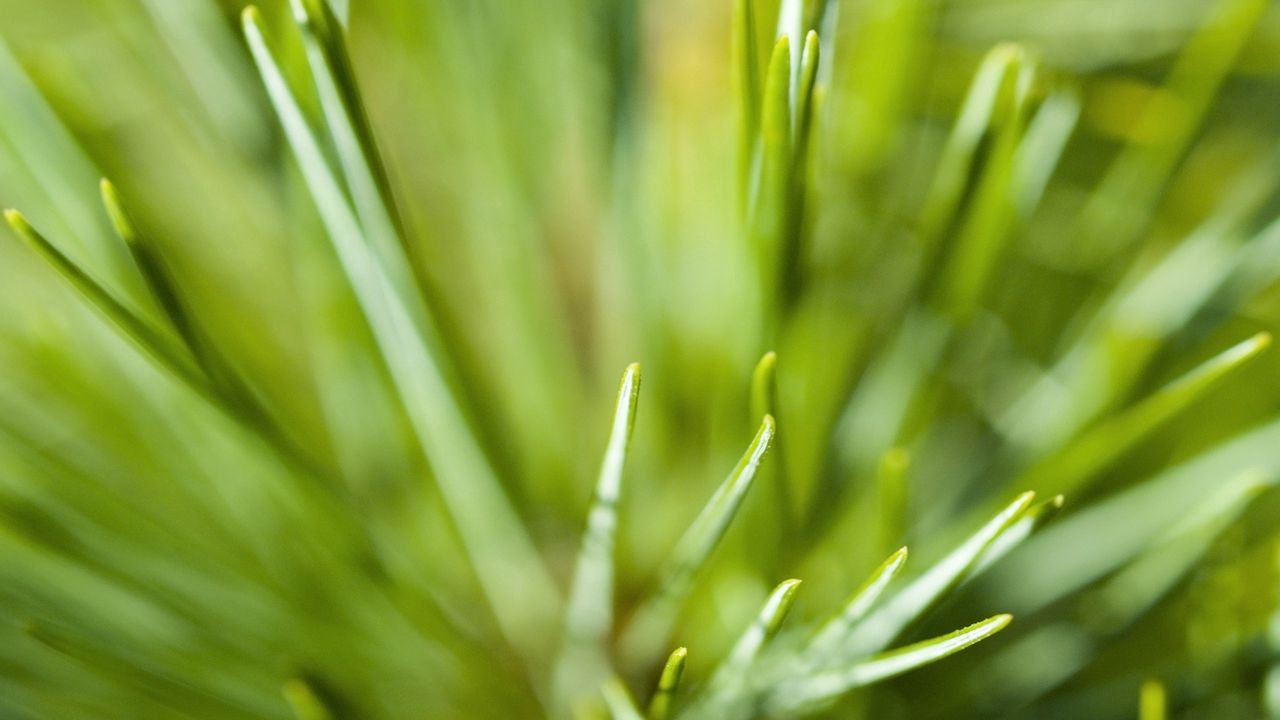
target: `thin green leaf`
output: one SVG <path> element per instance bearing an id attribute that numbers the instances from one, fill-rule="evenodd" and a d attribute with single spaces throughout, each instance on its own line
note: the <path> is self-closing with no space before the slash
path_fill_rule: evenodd
<path id="1" fill-rule="evenodd" d="M 908 523 L 909 489 L 907 475 L 911 460 L 909 453 L 904 448 L 891 448 L 882 455 L 876 471 L 876 492 L 878 549 L 884 552 L 901 541 Z"/>
<path id="2" fill-rule="evenodd" d="M 762 144 L 760 167 L 755 185 L 750 220 L 753 246 L 756 254 L 760 278 L 767 343 L 773 334 L 774 310 L 778 305 L 783 265 L 783 238 L 786 228 L 791 168 L 791 114 L 789 100 L 791 72 L 789 42 L 784 35 L 776 43 L 768 66 L 763 99 Z"/>
<path id="3" fill-rule="evenodd" d="M 363 232 L 297 101 L 267 45 L 257 9 L 251 6 L 243 14 L 244 32 L 265 85 L 341 263 L 374 334 L 421 447 L 435 470 L 434 474 L 487 599 L 508 639 L 530 654 L 540 653 L 546 636 L 539 628 L 557 613 L 558 594 L 545 566 L 473 434 L 450 388 L 444 366 L 426 344 L 425 337 L 436 337 L 419 296 L 403 294 L 366 243 Z M 520 593 L 509 592 L 512 585 L 522 588 Z"/>
<path id="4" fill-rule="evenodd" d="M 943 149 L 933 182 L 921 211 L 920 234 L 928 245 L 950 224 L 961 201 L 980 143 L 991 127 L 1002 90 L 1016 73 L 1023 57 L 1023 51 L 1016 45 L 1004 44 L 991 49 L 984 58 L 969 89 L 957 119 Z"/>
<path id="5" fill-rule="evenodd" d="M 1275 484 L 1275 480 L 1254 472 L 1247 472 L 1224 485 L 1184 517 L 1172 522 L 1173 526 L 1132 561 L 1078 601 L 1078 607 L 1088 607 L 1087 622 L 1060 621 L 1046 625 L 998 652 L 990 664 L 999 670 L 981 680 L 982 685 L 974 689 L 998 703 L 1025 704 L 1058 688 L 1086 668 L 1101 648 L 1107 647 L 1111 638 L 1119 638 L 1172 591 L 1201 560 L 1217 538 L 1232 525 L 1260 492 Z M 1031 610 L 1083 587 L 1073 566 L 1077 564 L 1076 556 L 1089 557 L 1089 542 L 1127 546 L 1124 557 L 1130 559 L 1133 546 L 1095 526 L 1088 529 L 1089 535 L 1078 534 L 1056 546 L 1055 559 L 1066 561 L 1065 588 L 1045 584 L 1045 577 L 1019 577 L 1018 593 L 1010 598 Z M 1035 606 L 1027 607 L 1021 588 L 1028 585 L 1033 595 L 1046 588 L 1054 592 L 1052 596 L 1041 596 Z M 1050 665 L 1038 661 L 1047 656 L 1056 658 Z M 1125 508 L 1123 517 L 1133 517 L 1131 506 Z M 1071 547 L 1077 551 L 1064 554 L 1061 547 Z"/>
<path id="6" fill-rule="evenodd" d="M 1061 448 L 1076 434 L 1131 390 L 1157 351 L 1176 332 L 1187 326 L 1225 284 L 1229 284 L 1243 262 L 1259 259 L 1250 255 L 1262 237 L 1245 244 L 1251 219 L 1272 195 L 1276 184 L 1273 155 L 1242 176 L 1224 201 L 1185 239 L 1156 262 L 1140 264 L 1116 289 L 1048 373 L 1028 388 L 994 421 L 1008 440 L 1024 457 L 1035 457 Z"/>
<path id="7" fill-rule="evenodd" d="M 1017 188 L 1017 154 L 1022 144 L 1031 103 L 1031 90 L 1036 74 L 1036 64 L 1019 53 L 1009 68 L 997 98 L 997 109 L 990 120 L 994 134 L 990 149 L 982 158 L 980 175 L 974 184 L 964 217 L 948 255 L 941 279 L 942 309 L 947 315 L 964 320 L 973 315 L 983 297 L 1009 237 L 1016 216 Z"/>
<path id="8" fill-rule="evenodd" d="M 777 365 L 777 356 L 775 352 L 771 351 L 765 353 L 755 367 L 752 376 L 750 395 L 750 410 L 752 419 L 767 415 L 776 415 L 777 409 L 776 369 Z"/>
<path id="9" fill-rule="evenodd" d="M 360 223 L 387 271 L 402 292 L 416 291 L 405 249 L 402 226 L 388 178 L 359 90 L 338 22 L 326 0 L 291 0 L 294 15 L 303 36 L 309 65 L 317 88 L 327 126 L 337 151 L 343 174 L 349 188 Z"/>
<path id="10" fill-rule="evenodd" d="M 819 37 L 816 31 L 810 30 L 805 36 L 800 64 L 800 69 L 796 91 L 796 109 L 794 115 L 793 135 L 796 149 L 795 162 L 798 168 L 804 161 L 804 149 L 808 147 L 814 116 L 814 94 L 820 59 L 820 46 Z"/>
<path id="11" fill-rule="evenodd" d="M 730 688 L 742 679 L 766 643 L 775 636 L 786 617 L 794 600 L 795 594 L 802 582 L 797 579 L 789 579 L 778 585 L 769 596 L 753 622 L 739 638 L 722 664 L 713 677 L 712 688 Z"/>
<path id="12" fill-rule="evenodd" d="M 73 262 L 33 227 L 18 210 L 5 210 L 6 220 L 15 233 L 56 270 L 96 309 L 100 312 L 129 339 L 149 356 L 197 390 L 207 392 L 207 384 L 193 365 L 175 346 L 172 338 L 163 334 L 136 312 L 128 307 L 85 271 Z"/>
<path id="13" fill-rule="evenodd" d="M 1082 102 L 1078 90 L 1072 87 L 1052 91 L 1040 105 L 1028 126 L 1014 162 L 1016 205 L 1020 219 L 1028 219 L 1040 202 L 1051 178 L 1060 161 L 1081 114 Z"/>
<path id="14" fill-rule="evenodd" d="M 733 471 L 717 490 L 676 547 L 661 584 L 665 588 L 684 588 L 706 561 L 728 528 L 752 483 L 775 436 L 775 424 L 772 416 L 766 415 L 755 437 Z"/>
<path id="15" fill-rule="evenodd" d="M 218 349 L 215 344 L 194 322 L 178 290 L 178 285 L 166 264 L 139 230 L 125 207 L 114 185 L 105 178 L 100 181 L 101 198 L 118 236 L 123 240 L 141 275 L 148 291 L 198 366 L 204 377 L 190 379 L 195 389 L 213 402 L 222 412 L 260 434 L 286 462 L 312 476 L 330 481 L 329 474 L 315 464 L 310 455 L 297 446 L 275 420 L 256 394 Z"/>
<path id="16" fill-rule="evenodd" d="M 24 187 L 24 204 L 41 200 L 54 211 L 40 218 L 41 226 L 51 235 L 58 238 L 63 253 L 78 265 L 85 268 L 127 304 L 142 303 L 141 285 L 125 254 L 112 239 L 97 213 L 84 200 L 81 191 L 97 179 L 99 174 L 84 142 L 70 130 L 61 113 L 52 106 L 5 40 L 0 40 L 0 97 L 4 98 L 5 112 L 0 112 L 0 150 L 4 157 L 4 174 L 8 192 Z"/>
<path id="17" fill-rule="evenodd" d="M 1169 533 L 1169 528 L 1181 528 L 1203 514 L 1217 515 L 1259 484 L 1258 477 L 1266 478 L 1269 486 L 1280 473 L 1280 461 L 1273 449 L 1280 443 L 1280 422 L 1275 421 L 1220 444 L 1194 458 L 1143 481 L 1048 527 L 984 576 L 978 586 L 983 593 L 993 593 L 998 586 L 1000 603 L 1016 613 L 1034 612 L 1101 579 L 1133 560 Z M 1224 487 L 1223 479 L 1239 476 L 1241 466 L 1252 469 L 1245 478 Z"/>
<path id="18" fill-rule="evenodd" d="M 652 646 L 665 642 L 677 612 L 692 588 L 693 579 L 706 562 L 733 520 L 754 480 L 775 435 L 775 424 L 772 416 L 765 416 L 759 431 L 733 471 L 717 489 L 676 546 L 661 572 L 657 592 L 637 611 L 622 638 L 622 654 L 630 661 L 638 662 L 649 654 Z"/>
<path id="19" fill-rule="evenodd" d="M 1153 679 L 1145 680 L 1140 688 L 1138 720 L 1167 720 L 1167 700 L 1165 687 L 1160 681 Z"/>
<path id="20" fill-rule="evenodd" d="M 617 504 L 621 489 L 622 473 L 633 428 L 640 387 L 640 365 L 632 364 L 627 368 L 621 381 L 611 432 L 582 543 L 568 605 L 566 631 L 567 639 L 588 640 L 595 643 L 603 643 L 612 625 L 613 581 L 613 552 L 617 523 Z"/>
<path id="21" fill-rule="evenodd" d="M 852 689 L 881 681 L 943 659 L 990 637 L 1006 627 L 1012 619 L 1011 615 L 1004 614 L 995 616 L 948 634 L 878 655 L 869 659 L 855 663 L 842 670 L 821 673 L 783 685 L 771 697 L 771 706 L 778 711 L 793 711 L 797 708 L 827 702 Z"/>
<path id="22" fill-rule="evenodd" d="M 623 469 L 633 428 L 640 387 L 640 365 L 632 364 L 625 371 L 621 381 L 610 435 L 577 561 L 566 612 L 562 652 L 556 670 L 556 688 L 564 701 L 579 687 L 595 687 L 607 669 L 606 643 L 613 625 L 614 555 L 615 537 L 618 523 L 617 506 L 621 489 Z"/>
<path id="23" fill-rule="evenodd" d="M 665 720 L 669 717 L 675 694 L 679 688 L 687 660 L 687 649 L 681 646 L 671 653 L 665 665 L 659 680 L 657 689 L 648 709 L 648 720 Z"/>
<path id="24" fill-rule="evenodd" d="M 1033 505 L 1025 515 L 1000 535 L 982 555 L 979 563 L 974 569 L 972 575 L 979 575 L 996 562 L 1005 556 L 1039 529 L 1056 517 L 1065 505 L 1065 497 L 1060 494 L 1049 499 Z"/>
<path id="25" fill-rule="evenodd" d="M 759 546 L 763 554 L 777 556 L 777 544 L 781 538 L 791 534 L 795 515 L 790 489 L 786 475 L 782 447 L 775 437 L 771 451 L 775 457 L 774 461 L 760 470 L 761 481 L 773 488 L 774 498 L 772 503 L 758 503 L 750 520 L 754 527 L 760 528 L 759 539 L 761 543 L 770 543 L 769 547 Z M 777 387 L 777 354 L 770 350 L 763 355 L 753 371 L 750 390 L 749 405 L 752 419 L 768 415 L 776 418 L 778 414 Z"/>
<path id="26" fill-rule="evenodd" d="M 1045 492 L 1060 493 L 1074 493 L 1085 487 L 1094 475 L 1150 434 L 1190 407 L 1229 375 L 1247 364 L 1270 346 L 1272 337 L 1264 331 L 1216 355 L 1131 407 L 1105 420 L 1083 433 L 1062 450 L 1046 458 L 1029 470 L 1018 484 L 1024 487 L 1035 487 Z"/>
<path id="27" fill-rule="evenodd" d="M 1020 496 L 951 552 L 870 614 L 851 633 L 844 649 L 846 656 L 864 655 L 880 651 L 943 596 L 971 576 L 982 556 L 1001 534 L 1007 531 L 1025 515 L 1035 497 L 1035 493 L 1027 492 Z"/>
<path id="28" fill-rule="evenodd" d="M 285 683 L 282 689 L 282 693 L 293 712 L 297 720 L 332 720 L 333 717 L 322 701 L 305 681 L 301 679 L 294 679 Z"/>
<path id="29" fill-rule="evenodd" d="M 819 66 L 819 41 L 817 33 L 811 30 L 806 34 L 797 80 L 795 110 L 792 125 L 792 150 L 785 234 L 782 243 L 780 266 L 782 293 L 784 298 L 794 298 L 802 281 L 800 263 L 803 252 L 803 238 L 810 167 L 810 149 L 814 123 L 822 96 L 815 84 Z"/>
<path id="30" fill-rule="evenodd" d="M 903 567 L 908 556 L 908 548 L 902 547 L 887 558 L 864 582 L 849 598 L 841 612 L 825 623 L 816 634 L 803 654 L 807 657 L 825 657 L 831 654 L 857 624 L 863 619 Z"/>
<path id="31" fill-rule="evenodd" d="M 203 352 L 208 347 L 192 323 L 189 315 L 177 292 L 176 287 L 166 267 L 150 246 L 140 237 L 135 224 L 125 208 L 113 184 L 105 178 L 99 183 L 102 200 L 118 236 L 123 240 L 154 299 L 182 340 L 200 363 L 204 364 L 207 358 Z"/>
<path id="32" fill-rule="evenodd" d="M 801 581 L 792 578 L 778 585 L 768 597 L 754 620 L 741 635 L 711 678 L 707 688 L 689 710 L 689 715 L 693 717 L 723 718 L 740 716 L 755 702 L 748 681 L 749 674 L 766 643 L 776 635 L 790 608 Z"/>

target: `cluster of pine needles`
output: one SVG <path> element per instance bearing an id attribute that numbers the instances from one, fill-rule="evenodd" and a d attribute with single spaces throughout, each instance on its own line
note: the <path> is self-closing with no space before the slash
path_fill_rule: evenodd
<path id="1" fill-rule="evenodd" d="M 0 718 L 597 718 L 632 719 L 1280 717 L 1280 415 L 1269 329 L 1280 323 L 1280 136 L 1273 116 L 1275 13 L 1265 0 L 1172 3 L 1169 39 L 1138 26 L 1112 44 L 1074 48 L 1069 3 L 1039 0 L 1041 19 L 979 0 L 717 0 L 709 4 L 628 0 L 292 2 L 244 9 L 207 0 L 56 1 L 87 12 L 92 29 L 51 56 L 0 46 L 0 192 L 16 242 L 4 248 L 0 413 Z M 986 38 L 975 17 L 1011 22 L 1024 32 Z M 95 72 L 69 80 L 59 54 Z"/>

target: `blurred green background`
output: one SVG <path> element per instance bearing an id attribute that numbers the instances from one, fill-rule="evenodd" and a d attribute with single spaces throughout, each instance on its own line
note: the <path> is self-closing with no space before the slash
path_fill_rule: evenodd
<path id="1" fill-rule="evenodd" d="M 912 634 L 923 638 L 1001 611 L 1016 615 L 1010 630 L 950 661 L 859 693 L 831 712 L 837 717 L 1133 718 L 1144 678 L 1164 680 L 1177 718 L 1280 717 L 1280 679 L 1266 680 L 1280 647 L 1277 599 L 1280 498 L 1266 491 L 1280 472 L 1280 359 L 1268 353 L 1148 421 L 1125 414 L 1204 361 L 1280 321 L 1280 29 L 1280 7 L 1258 0 L 845 0 L 806 4 L 823 45 L 818 112 L 793 293 L 763 310 L 741 199 L 731 0 L 350 0 L 350 53 L 410 237 L 413 260 L 457 367 L 456 385 L 475 431 L 558 581 L 568 583 L 622 367 L 639 360 L 645 374 L 619 534 L 619 612 L 624 616 L 760 422 L 748 406 L 751 371 L 765 349 L 778 351 L 779 450 L 685 609 L 675 637 L 690 648 L 690 678 L 706 675 L 778 580 L 805 578 L 796 617 L 823 618 L 893 549 L 906 542 L 922 568 L 1023 488 L 1067 495 L 1062 517 L 960 591 Z M 302 474 L 139 354 L 16 238 L 0 246 L 0 718 L 291 718 L 280 685 L 299 676 L 321 689 L 340 718 L 538 717 L 534 688 L 498 634 L 367 326 L 334 257 L 239 32 L 240 3 L 210 0 L 0 0 L 0 205 L 18 208 L 60 248 L 152 318 L 158 313 L 97 200 L 98 177 L 110 177 L 171 267 L 195 316 L 319 471 Z M 1000 127 L 981 128 L 948 211 L 937 211 L 954 124 L 987 51 L 1013 41 L 1039 62 L 1030 111 L 1004 150 Z M 300 39 L 283 1 L 260 4 L 295 87 L 309 88 Z M 662 656 L 623 670 L 643 697 Z M 759 44 L 766 57 L 777 3 L 759 2 Z M 884 481 L 894 449 L 911 460 L 903 479 Z"/>

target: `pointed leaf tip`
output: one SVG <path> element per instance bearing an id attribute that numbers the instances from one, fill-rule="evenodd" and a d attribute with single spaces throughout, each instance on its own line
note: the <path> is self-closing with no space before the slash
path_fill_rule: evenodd
<path id="1" fill-rule="evenodd" d="M 679 688 L 687 658 L 687 648 L 679 647 L 670 654 L 660 677 L 657 689 L 648 708 L 648 720 L 665 720 L 669 716 L 675 693 Z"/>
<path id="2" fill-rule="evenodd" d="M 652 642 L 665 639 L 674 621 L 676 612 L 689 593 L 693 577 L 702 567 L 727 531 L 755 478 L 774 437 L 775 423 L 772 415 L 765 415 L 759 429 L 745 452 L 729 475 L 717 488 L 679 541 L 664 565 L 657 591 L 633 615 L 630 623 L 622 634 L 621 644 L 624 657 L 637 661 L 653 651 Z"/>
<path id="3" fill-rule="evenodd" d="M 305 31 L 314 33 L 318 36 L 327 37 L 331 34 L 332 23 L 329 18 L 337 19 L 333 14 L 331 7 L 327 5 L 327 0 L 289 0 L 296 24 Z"/>
<path id="4" fill-rule="evenodd" d="M 776 411 L 776 369 L 777 357 L 775 352 L 771 351 L 764 354 L 752 372 L 750 394 L 750 412 L 753 417 L 760 417 Z"/>
<path id="5" fill-rule="evenodd" d="M 107 178 L 102 178 L 100 182 L 100 189 L 101 199 L 116 232 L 125 242 L 131 245 L 137 242 L 138 238 L 134 224 L 125 209 L 115 186 Z"/>
<path id="6" fill-rule="evenodd" d="M 4 213 L 7 223 L 18 233 L 23 234 L 30 232 L 32 228 L 22 213 L 15 209 L 6 209 Z"/>
<path id="7" fill-rule="evenodd" d="M 908 556 L 908 548 L 903 546 L 892 554 L 852 593 L 842 609 L 822 626 L 815 635 L 809 646 L 809 652 L 816 656 L 827 656 L 837 649 L 854 626 L 863 619 L 903 567 Z"/>
<path id="8" fill-rule="evenodd" d="M 290 0 L 290 5 L 296 22 L 300 25 L 304 26 L 310 23 L 310 13 L 304 0 Z"/>
<path id="9" fill-rule="evenodd" d="M 793 578 L 783 582 L 775 589 L 774 594 L 777 599 L 776 612 L 769 619 L 766 629 L 766 635 L 771 636 L 776 633 L 789 611 L 797 591 L 803 580 Z"/>
<path id="10" fill-rule="evenodd" d="M 641 364 L 637 362 L 632 362 L 625 368 L 622 381 L 622 388 L 631 393 L 638 392 L 639 383 L 641 376 Z"/>
<path id="11" fill-rule="evenodd" d="M 299 679 L 292 679 L 285 682 L 282 688 L 282 693 L 298 720 L 331 720 L 332 716 L 322 701 L 306 681 Z"/>
<path id="12" fill-rule="evenodd" d="M 794 682 L 782 684 L 770 702 L 774 711 L 789 714 L 807 706 L 829 702 L 850 690 L 884 680 L 941 660 L 968 648 L 1003 630 L 1012 621 L 1012 614 L 1000 614 L 947 634 L 902 647 L 854 662 L 839 669 L 799 677 Z"/>
<path id="13" fill-rule="evenodd" d="M 805 37 L 802 56 L 807 62 L 816 63 L 820 46 L 820 42 L 818 34 L 815 30 L 809 30 Z"/>
<path id="14" fill-rule="evenodd" d="M 260 11 L 256 5 L 249 5 L 244 8 L 241 13 L 241 20 L 243 25 L 247 28 L 251 26 L 255 27 L 261 24 L 261 15 Z"/>

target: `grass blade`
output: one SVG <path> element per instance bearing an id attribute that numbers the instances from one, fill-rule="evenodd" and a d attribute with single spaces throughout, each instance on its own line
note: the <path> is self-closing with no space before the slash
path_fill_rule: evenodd
<path id="1" fill-rule="evenodd" d="M 1023 142 L 1037 66 L 1021 54 L 1016 59 L 1009 67 L 997 96 L 997 109 L 991 119 L 993 134 L 990 150 L 983 154 L 980 175 L 974 184 L 965 214 L 947 256 L 941 282 L 942 309 L 948 315 L 965 321 L 975 312 L 987 289 L 1016 217 L 1017 174 L 1017 156 Z"/>
<path id="2" fill-rule="evenodd" d="M 765 416 L 759 431 L 733 471 L 717 489 L 676 546 L 660 575 L 659 591 L 639 608 L 623 635 L 621 647 L 624 658 L 631 662 L 638 662 L 649 655 L 653 646 L 664 642 L 679 609 L 692 587 L 693 579 L 706 562 L 733 520 L 755 478 L 774 437 L 776 428 L 772 416 Z"/>
<path id="3" fill-rule="evenodd" d="M 207 385 L 191 362 L 175 347 L 175 343 L 132 309 L 128 307 L 85 271 L 73 262 L 33 227 L 18 210 L 5 210 L 6 220 L 15 233 L 56 270 L 96 309 L 138 347 L 164 367 L 197 390 L 207 393 Z"/>
<path id="4" fill-rule="evenodd" d="M 1246 365 L 1269 347 L 1272 337 L 1267 333 L 1260 333 L 1211 358 L 1133 406 L 1103 421 L 1083 433 L 1062 450 L 1042 460 L 1026 473 L 1018 484 L 1024 487 L 1034 486 L 1048 493 L 1072 493 L 1084 488 L 1093 476 L 1143 439 L 1194 404 L 1230 374 Z"/>
<path id="5" fill-rule="evenodd" d="M 783 262 L 783 238 L 786 228 L 791 165 L 790 54 L 788 37 L 784 35 L 777 41 L 771 56 L 764 86 L 761 155 L 750 214 L 752 244 L 757 256 L 765 323 L 765 342 L 772 344 L 774 316 L 778 304 Z"/>
<path id="6" fill-rule="evenodd" d="M 283 687 L 282 693 L 293 712 L 297 720 L 332 720 L 333 717 L 322 701 L 308 684 L 302 679 L 289 680 Z"/>
<path id="7" fill-rule="evenodd" d="M 243 24 L 249 47 L 332 242 L 402 398 L 413 430 L 429 461 L 485 595 L 506 637 L 531 656 L 545 653 L 545 635 L 538 627 L 556 615 L 558 592 L 521 521 L 504 494 L 496 474 L 472 434 L 448 383 L 446 370 L 425 344 L 422 326 L 430 321 L 419 297 L 402 295 L 365 241 L 363 232 L 299 105 L 267 45 L 257 9 L 251 6 L 244 11 Z M 510 593 L 511 586 L 521 587 L 521 593 Z"/>
<path id="8" fill-rule="evenodd" d="M 762 607 L 755 620 L 737 641 L 724 662 L 713 678 L 711 686 L 724 688 L 731 687 L 743 677 L 765 644 L 776 635 L 787 615 L 794 600 L 795 594 L 802 582 L 797 579 L 789 579 L 778 585 L 772 592 Z"/>
<path id="9" fill-rule="evenodd" d="M 1165 687 L 1160 681 L 1153 679 L 1147 679 L 1142 685 L 1140 690 L 1138 720 L 1167 720 L 1167 700 Z"/>
<path id="10" fill-rule="evenodd" d="M 735 643 L 727 656 L 714 673 L 708 686 L 688 713 L 695 718 L 728 718 L 743 715 L 746 708 L 752 705 L 753 694 L 748 683 L 748 675 L 765 644 L 775 636 L 789 611 L 801 581 L 793 579 L 782 582 L 772 591 L 755 618 Z"/>
<path id="11" fill-rule="evenodd" d="M 1022 62 L 1023 52 L 1018 46 L 1006 44 L 992 49 L 984 58 L 969 89 L 957 119 L 943 149 L 930 190 L 921 211 L 920 232 L 923 241 L 930 245 L 951 223 L 960 204 L 981 142 L 992 125 L 1001 93 Z"/>
<path id="12" fill-rule="evenodd" d="M 387 172 L 381 159 L 368 115 L 361 98 L 339 24 L 326 0 L 291 0 L 294 16 L 303 36 L 309 65 L 318 91 L 324 116 L 361 224 L 384 265 L 402 291 L 416 290 L 405 251 L 401 220 L 397 211 Z"/>
<path id="13" fill-rule="evenodd" d="M 795 155 L 796 167 L 800 166 L 804 159 L 803 149 L 808 146 L 815 114 L 814 96 L 820 60 L 820 45 L 818 33 L 811 29 L 805 36 L 800 63 L 798 82 L 796 90 L 796 109 L 794 114 L 793 135 L 797 151 Z"/>
<path id="14" fill-rule="evenodd" d="M 776 352 L 770 351 L 765 353 L 755 367 L 752 376 L 750 395 L 750 410 L 752 418 L 763 417 L 767 415 L 776 416 L 777 410 L 777 394 L 776 379 L 777 357 Z"/>
<path id="15" fill-rule="evenodd" d="M 50 103 L 7 42 L 0 40 L 0 93 L 7 111 L 0 113 L 0 153 L 4 158 L 6 182 L 18 182 L 24 189 L 20 200 L 8 200 L 32 208 L 42 227 L 59 239 L 64 253 L 80 266 L 90 269 L 93 275 L 127 302 L 141 303 L 141 287 L 125 253 L 113 242 L 105 225 L 80 194 L 80 190 L 89 186 L 99 175 L 87 148 Z M 41 214 L 29 203 L 40 203 L 55 211 Z M 10 192 L 16 187 L 10 185 L 5 189 Z"/>
<path id="16" fill-rule="evenodd" d="M 822 95 L 816 85 L 819 63 L 819 35 L 811 29 L 805 37 L 797 80 L 795 110 L 792 125 L 792 150 L 785 235 L 782 242 L 781 267 L 782 298 L 789 299 L 796 297 L 801 281 L 801 263 L 810 167 L 810 151 L 813 129 Z"/>
<path id="17" fill-rule="evenodd" d="M 687 649 L 681 646 L 671 653 L 665 665 L 659 680 L 657 690 L 648 708 L 648 720 L 665 720 L 669 717 L 675 694 L 679 688 L 687 659 Z"/>
<path id="18" fill-rule="evenodd" d="M 1195 319 L 1224 287 L 1230 284 L 1240 265 L 1259 258 L 1250 256 L 1263 237 L 1245 244 L 1250 219 L 1274 190 L 1273 162 L 1266 162 L 1242 178 L 1226 200 L 1184 240 L 1154 263 L 1140 264 L 1120 284 L 1047 373 L 1019 396 L 994 422 L 1025 458 L 1056 450 L 1130 391 L 1157 351 L 1175 334 Z"/>
<path id="19" fill-rule="evenodd" d="M 892 448 L 882 455 L 876 471 L 876 494 L 878 550 L 884 553 L 902 540 L 909 522 L 909 505 L 910 491 L 907 475 L 911 461 L 910 455 L 904 448 Z"/>
<path id="20" fill-rule="evenodd" d="M 947 593 L 969 577 L 980 562 L 983 555 L 1001 535 L 1008 530 L 1025 515 L 1035 497 L 1034 493 L 1028 492 L 1021 495 L 967 539 L 878 609 L 867 616 L 850 635 L 845 651 L 850 655 L 875 653 L 883 649 L 909 625 Z"/>
<path id="21" fill-rule="evenodd" d="M 607 669 L 606 642 L 613 625 L 614 565 L 613 557 L 617 524 L 617 505 L 621 489 L 622 473 L 633 428 L 640 386 L 640 365 L 632 364 L 626 370 L 621 380 L 612 427 L 576 565 L 567 607 L 561 657 L 557 669 L 557 688 L 562 695 L 571 694 L 574 686 L 597 687 Z"/>
<path id="22" fill-rule="evenodd" d="M 202 333 L 193 320 L 177 289 L 178 285 L 167 266 L 141 234 L 124 206 L 114 185 L 105 178 L 100 181 L 101 198 L 118 236 L 123 240 L 155 302 L 215 388 L 227 395 L 226 400 L 238 410 L 242 410 L 259 419 L 266 419 L 267 413 L 259 405 L 253 394 L 218 351 L 212 341 Z"/>
<path id="23" fill-rule="evenodd" d="M 101 199 L 116 232 L 129 251 L 151 296 L 198 366 L 203 377 L 192 376 L 191 382 L 197 390 L 233 419 L 261 435 L 287 463 L 305 474 L 324 481 L 332 486 L 336 481 L 314 462 L 312 456 L 303 450 L 291 439 L 252 389 L 193 320 L 178 290 L 178 285 L 166 264 L 139 230 L 125 207 L 114 185 L 105 178 L 100 181 Z"/>
<path id="24" fill-rule="evenodd" d="M 1014 162 L 1016 205 L 1020 219 L 1028 219 L 1040 202 L 1051 178 L 1060 161 L 1081 114 L 1082 102 L 1078 89 L 1073 88 L 1054 90 L 1044 100 L 1027 126 L 1023 141 L 1019 146 Z"/>
<path id="25" fill-rule="evenodd" d="M 621 489 L 622 473 L 634 424 L 640 386 L 640 365 L 632 364 L 627 368 L 621 381 L 611 433 L 597 485 L 595 499 L 588 516 L 588 525 L 583 539 L 568 608 L 567 637 L 603 643 L 612 625 L 613 565 L 612 557 L 617 521 L 617 503 Z"/>
<path id="26" fill-rule="evenodd" d="M 1039 529 L 1056 517 L 1065 505 L 1065 497 L 1060 494 L 1034 505 L 1022 517 L 998 537 L 983 554 L 972 575 L 979 575 L 996 562 L 1005 556 Z"/>
<path id="27" fill-rule="evenodd" d="M 829 701 L 852 689 L 899 675 L 943 659 L 990 637 L 1005 628 L 1012 619 L 1011 615 L 1004 614 L 995 616 L 948 634 L 878 655 L 869 659 L 855 663 L 845 669 L 816 675 L 784 685 L 774 695 L 771 703 L 776 709 L 793 711 L 797 708 Z"/>
<path id="28" fill-rule="evenodd" d="M 773 489 L 773 502 L 756 504 L 750 516 L 752 526 L 761 529 L 753 543 L 762 558 L 772 558 L 776 561 L 780 558 L 779 545 L 782 538 L 790 536 L 793 531 L 795 514 L 782 448 L 779 440 L 775 437 L 771 451 L 775 459 L 759 471 L 759 480 Z M 764 354 L 753 371 L 749 399 L 750 415 L 752 419 L 768 416 L 778 418 L 777 385 L 777 354 L 770 351 Z"/>
<path id="29" fill-rule="evenodd" d="M 199 345 L 185 308 L 178 298 L 174 285 L 159 260 L 147 245 L 142 242 L 132 219 L 125 209 L 113 184 L 105 178 L 100 181 L 100 190 L 102 201 L 117 234 L 124 242 L 157 304 L 186 344 L 193 349 Z"/>
<path id="30" fill-rule="evenodd" d="M 822 626 L 808 646 L 805 652 L 806 656 L 818 658 L 828 656 L 859 622 L 863 619 L 903 567 L 908 555 L 907 547 L 902 547 L 886 559 L 864 582 L 862 586 L 851 595 L 841 612 Z"/>
<path id="31" fill-rule="evenodd" d="M 981 579 L 979 587 L 984 596 L 999 586 L 1000 603 L 1015 613 L 1034 612 L 1084 588 L 1131 562 L 1176 527 L 1220 502 L 1216 499 L 1228 490 L 1222 481 L 1239 475 L 1241 466 L 1252 469 L 1251 476 L 1271 479 L 1280 476 L 1280 465 L 1274 450 L 1280 440 L 1280 421 L 1274 421 L 1213 447 L 1199 455 L 1109 497 L 1104 501 L 1074 513 L 1023 544 L 1017 551 Z"/>

